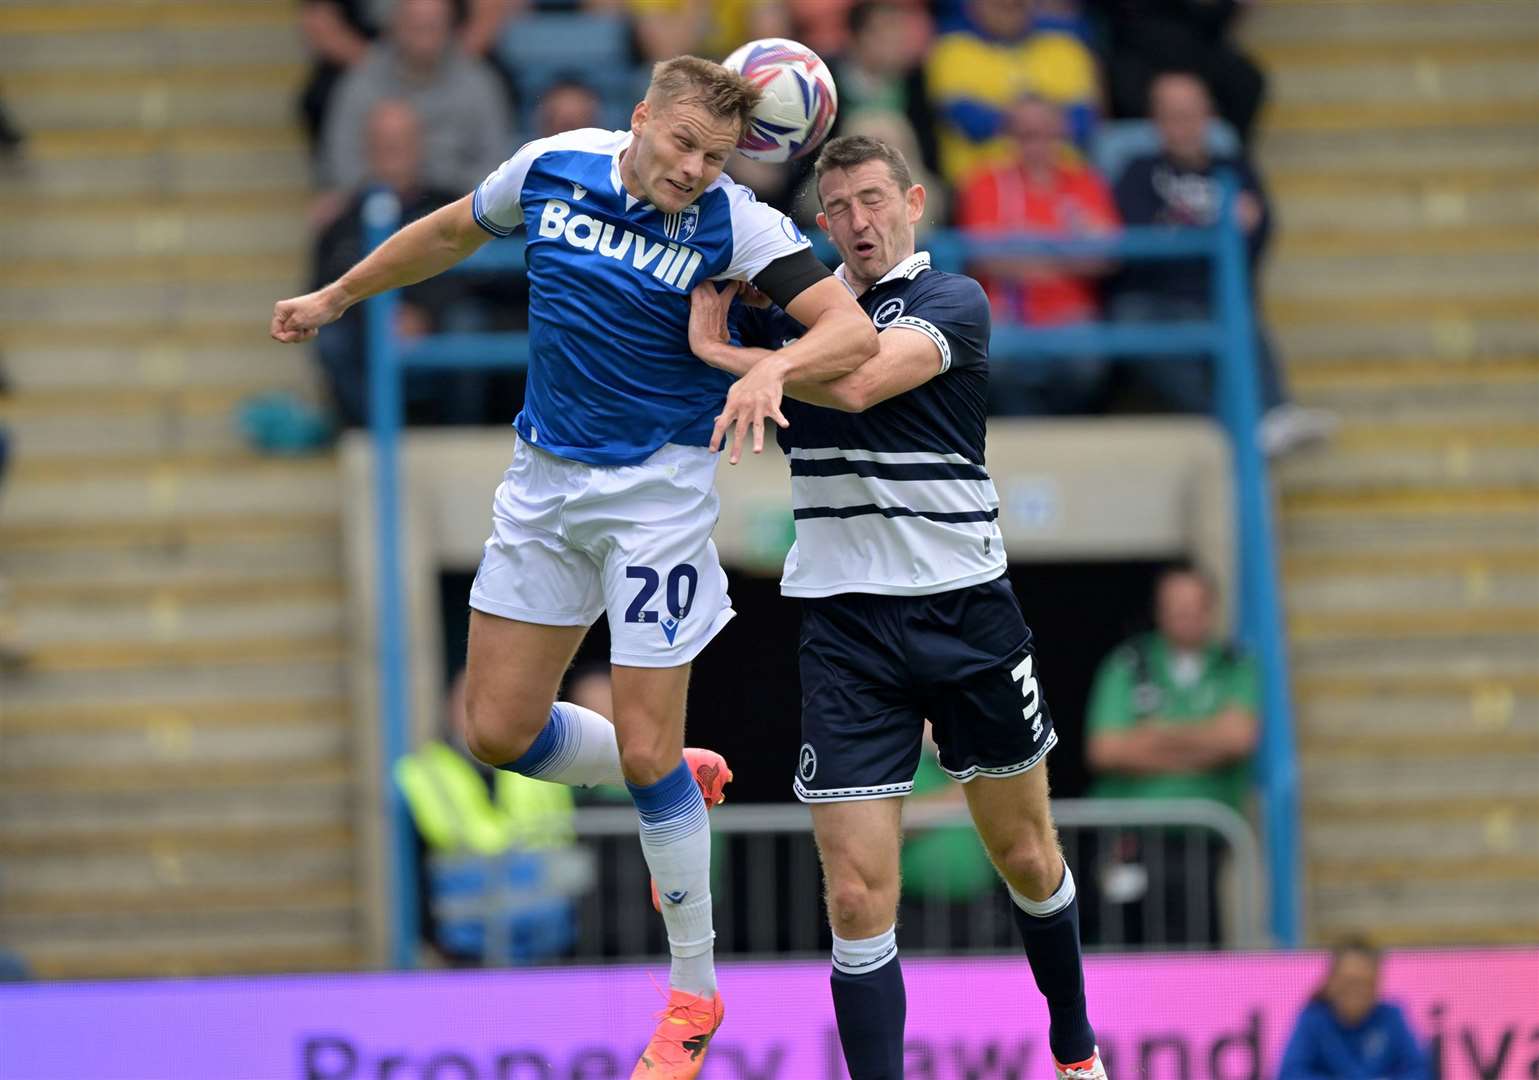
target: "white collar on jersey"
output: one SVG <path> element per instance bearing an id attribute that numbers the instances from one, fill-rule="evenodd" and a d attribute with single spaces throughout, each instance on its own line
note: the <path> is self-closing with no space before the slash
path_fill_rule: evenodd
<path id="1" fill-rule="evenodd" d="M 613 192 L 624 195 L 627 212 L 640 201 L 626 190 L 620 172 L 620 161 L 624 152 L 631 144 L 634 138 L 634 133 L 627 132 L 619 145 L 612 154 L 610 176 Z"/>
<path id="2" fill-rule="evenodd" d="M 901 278 L 914 279 L 921 273 L 932 268 L 930 254 L 926 251 L 919 251 L 897 264 L 871 287 Z M 845 265 L 841 263 L 834 273 L 848 288 L 850 283 L 847 277 Z"/>

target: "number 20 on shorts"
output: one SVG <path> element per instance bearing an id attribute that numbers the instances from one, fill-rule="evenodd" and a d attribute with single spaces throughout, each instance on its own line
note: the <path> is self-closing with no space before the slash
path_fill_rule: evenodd
<path id="1" fill-rule="evenodd" d="M 659 622 L 659 612 L 647 608 L 663 583 L 663 578 L 654 567 L 636 565 L 626 567 L 626 578 L 641 581 L 641 587 L 626 611 L 625 619 L 627 623 L 651 624 Z M 691 564 L 680 564 L 669 571 L 666 578 L 665 599 L 668 613 L 674 621 L 682 621 L 688 613 L 697 592 L 698 576 L 696 569 Z"/>

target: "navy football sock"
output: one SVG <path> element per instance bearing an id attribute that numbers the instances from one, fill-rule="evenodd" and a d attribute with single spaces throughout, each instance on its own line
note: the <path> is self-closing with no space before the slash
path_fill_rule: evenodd
<path id="1" fill-rule="evenodd" d="M 896 948 L 894 928 L 874 938 L 850 941 L 834 937 L 834 967 L 830 980 L 840 1040 L 851 1080 L 903 1080 L 903 1037 L 906 1014 L 906 993 Z"/>
<path id="2" fill-rule="evenodd" d="M 1063 881 L 1054 895 L 1043 901 L 1033 901 L 1010 889 L 1014 915 L 1036 983 L 1047 1002 L 1050 1020 L 1049 1046 L 1056 1061 L 1067 1065 L 1091 1058 L 1095 1048 L 1095 1034 L 1088 1020 L 1081 959 L 1078 909 L 1073 877 L 1065 863 Z"/>

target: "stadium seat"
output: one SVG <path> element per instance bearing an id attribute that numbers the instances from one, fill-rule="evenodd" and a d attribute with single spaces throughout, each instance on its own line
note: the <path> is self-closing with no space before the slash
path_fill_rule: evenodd
<path id="1" fill-rule="evenodd" d="M 1147 120 L 1105 121 L 1095 129 L 1091 139 L 1090 154 L 1093 164 L 1109 184 L 1115 185 L 1128 165 L 1136 158 L 1157 153 L 1160 147 L 1158 132 L 1152 122 Z M 1231 156 L 1241 151 L 1239 138 L 1232 127 L 1223 120 L 1210 120 L 1208 132 L 1208 149 L 1216 156 Z"/>

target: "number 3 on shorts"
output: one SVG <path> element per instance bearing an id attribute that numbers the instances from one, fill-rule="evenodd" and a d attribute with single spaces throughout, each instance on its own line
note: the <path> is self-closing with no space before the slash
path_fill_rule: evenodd
<path id="1" fill-rule="evenodd" d="M 1022 710 L 1024 719 L 1031 720 L 1040 710 L 1040 696 L 1038 682 L 1033 674 L 1033 656 L 1028 653 L 1012 672 L 1012 679 L 1021 683 L 1022 695 L 1026 703 Z M 1042 724 L 1039 718 L 1033 725 L 1033 736 L 1040 736 Z"/>
<path id="2" fill-rule="evenodd" d="M 682 621 L 688 613 L 697 591 L 698 577 L 696 569 L 691 564 L 679 564 L 667 574 L 665 598 L 669 615 L 676 621 Z M 626 611 L 625 619 L 627 623 L 657 623 L 660 617 L 655 610 L 647 610 L 647 606 L 657 592 L 662 579 L 657 570 L 648 566 L 627 566 L 626 578 L 641 580 L 641 587 Z"/>

